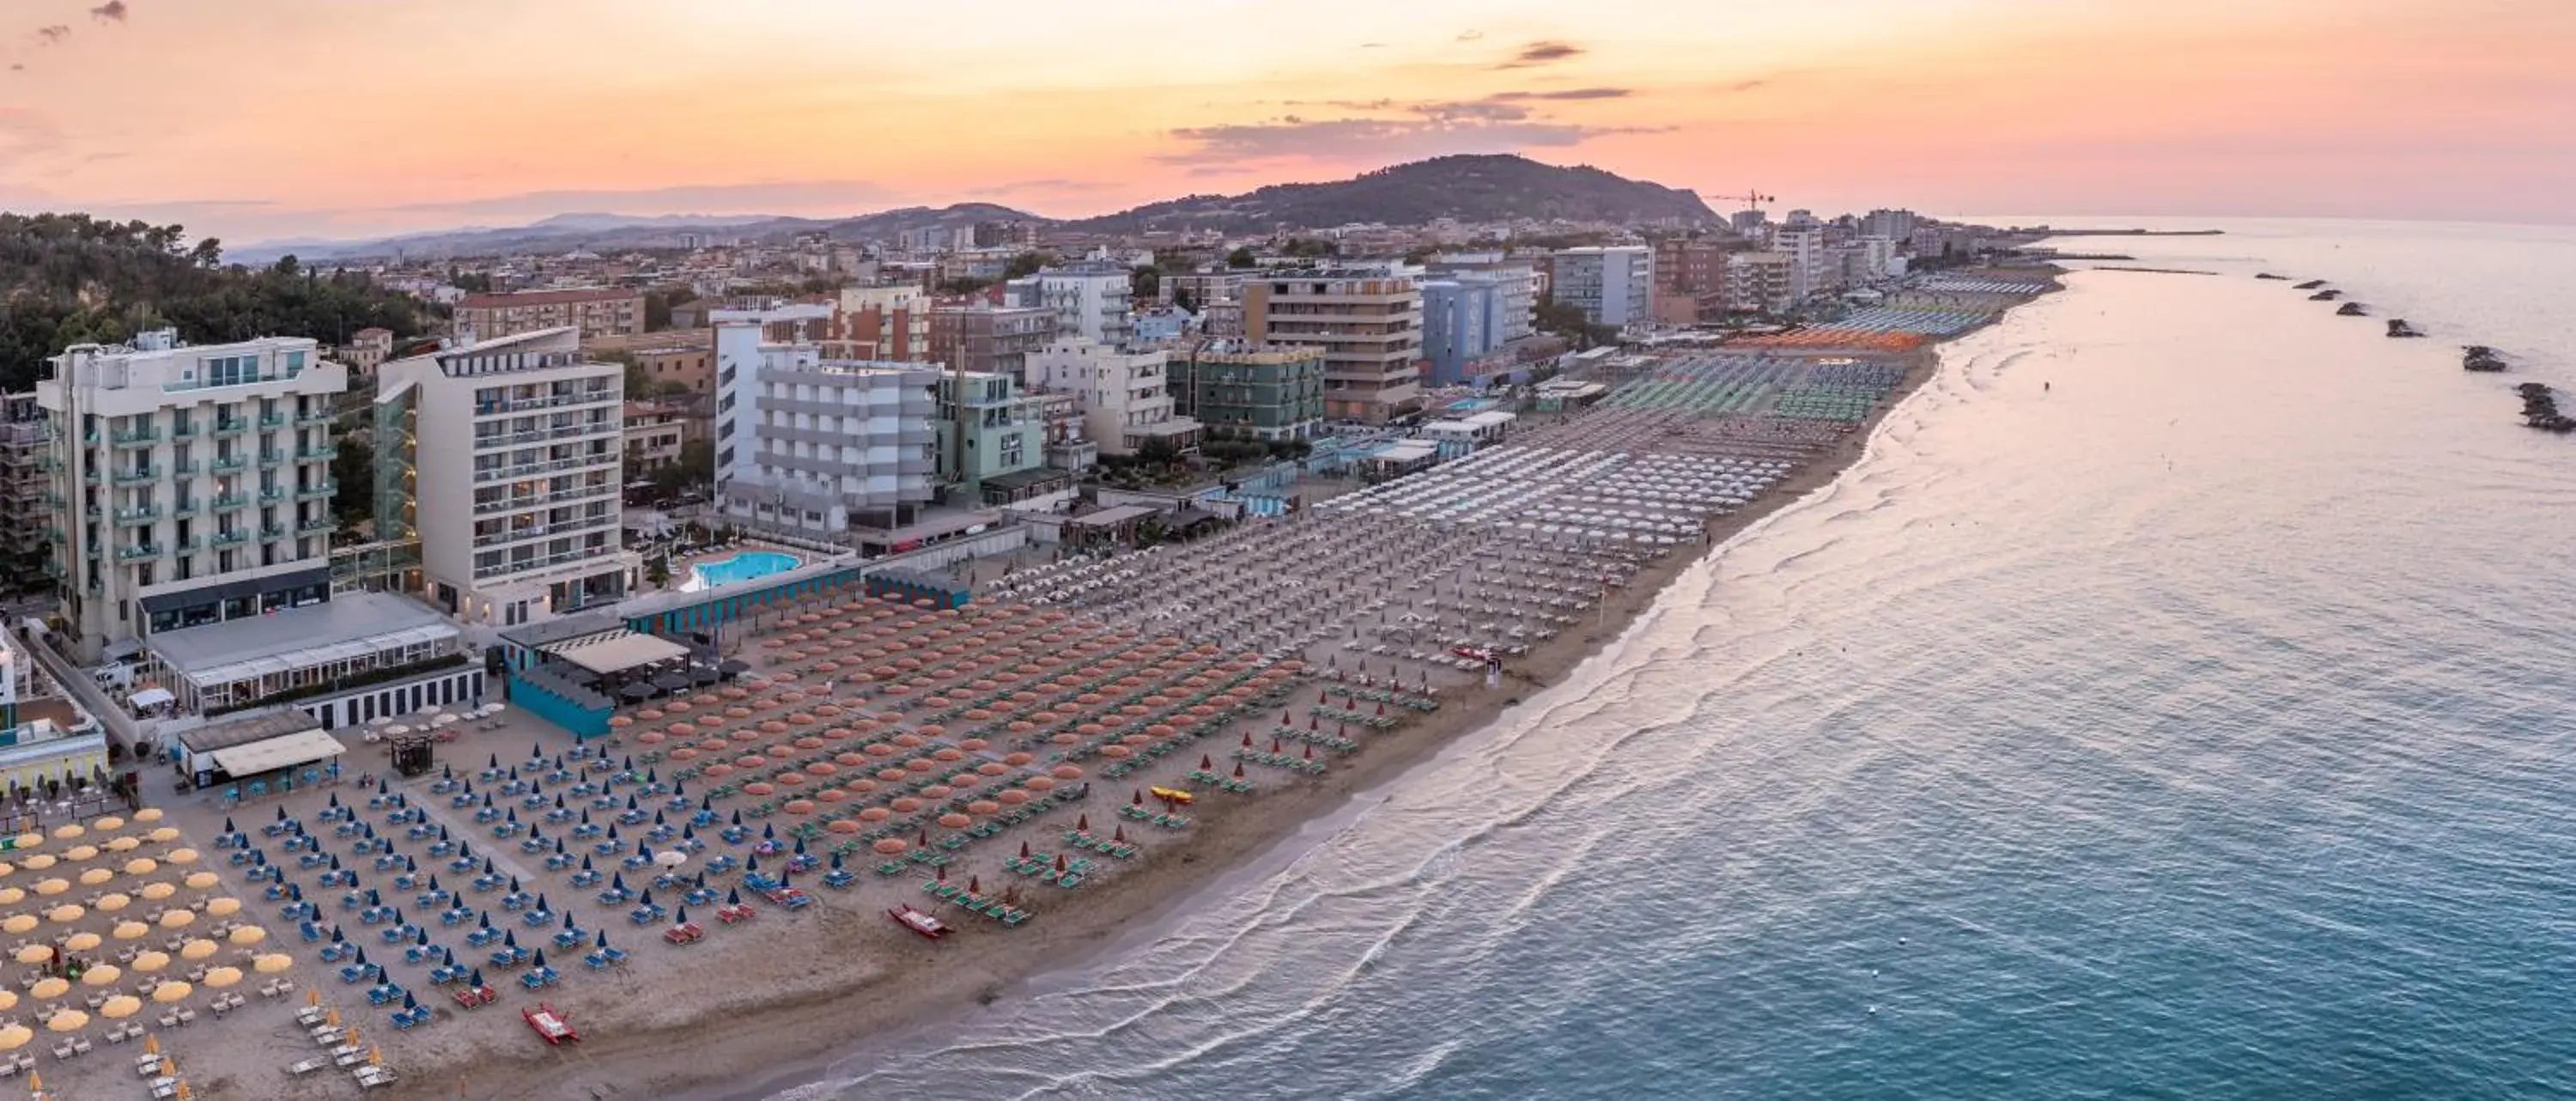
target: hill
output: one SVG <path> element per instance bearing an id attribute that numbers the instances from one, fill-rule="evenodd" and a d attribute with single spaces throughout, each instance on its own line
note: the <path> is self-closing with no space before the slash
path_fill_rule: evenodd
<path id="1" fill-rule="evenodd" d="M 671 249 L 680 247 L 684 233 L 702 232 L 757 242 L 781 243 L 801 234 L 823 232 L 836 239 L 888 238 L 904 231 L 936 225 L 962 226 L 988 220 L 1048 221 L 1008 207 L 982 203 L 962 203 L 943 208 L 916 207 L 842 219 L 821 219 L 774 215 L 649 217 L 591 213 L 556 215 L 528 225 L 513 227 L 471 227 L 360 241 L 267 243 L 227 253 L 228 258 L 257 264 L 291 253 L 305 260 L 333 260 L 400 255 L 421 258 L 564 253 L 580 248 L 603 254 L 632 249 Z"/>
<path id="2" fill-rule="evenodd" d="M 99 220 L 84 214 L 0 215 L 0 390 L 25 391 L 44 369 L 44 360 L 74 343 L 119 343 L 139 331 L 170 325 L 191 343 L 211 343 L 265 336 L 304 336 L 338 344 L 360 329 L 379 326 L 405 336 L 423 332 L 430 317 L 418 301 L 378 287 L 361 274 L 320 277 L 305 269 L 224 267 L 220 242 L 210 238 L 188 245 L 182 227 Z"/>
<path id="3" fill-rule="evenodd" d="M 1622 177 L 1590 166 L 1555 167 L 1514 155 L 1455 155 L 1388 167 L 1346 181 L 1273 185 L 1238 196 L 1191 196 L 1064 224 L 1066 228 L 1094 232 L 1200 229 L 1234 232 L 1267 230 L 1277 226 L 1312 229 L 1359 223 L 1418 225 L 1445 218 L 1475 223 L 1530 218 L 1638 222 L 1672 219 L 1708 225 L 1722 220 L 1692 192 Z"/>

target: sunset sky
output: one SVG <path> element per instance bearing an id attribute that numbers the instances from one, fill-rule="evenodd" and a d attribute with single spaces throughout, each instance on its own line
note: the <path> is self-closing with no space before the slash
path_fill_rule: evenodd
<path id="1" fill-rule="evenodd" d="M 0 206 L 173 220 L 235 242 L 521 223 L 560 212 L 854 214 L 896 206 L 984 199 L 1055 216 L 1090 215 L 1173 195 L 1331 177 L 1439 153 L 1517 151 L 1554 163 L 1585 163 L 1718 197 L 1753 187 L 1821 213 L 1898 204 L 1929 212 L 2321 215 L 2576 223 L 2576 0 L 1110 0 L 901 5 L 867 0 L 12 0 L 0 6 L 0 66 Z"/>

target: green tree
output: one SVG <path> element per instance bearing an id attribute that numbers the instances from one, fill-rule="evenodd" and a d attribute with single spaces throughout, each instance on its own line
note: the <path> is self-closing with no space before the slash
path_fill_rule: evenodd
<path id="1" fill-rule="evenodd" d="M 674 380 L 659 383 L 649 392 L 660 398 L 673 398 L 689 396 L 693 391 L 687 383 Z"/>
<path id="2" fill-rule="evenodd" d="M 1016 254 L 1005 266 L 1003 274 L 1004 279 L 1018 279 L 1034 274 L 1041 269 L 1056 264 L 1059 258 L 1052 251 L 1034 250 Z"/>
<path id="3" fill-rule="evenodd" d="M 1131 269 L 1131 292 L 1134 298 L 1140 300 L 1159 299 L 1159 288 L 1163 272 L 1157 265 L 1148 265 Z"/>
<path id="4" fill-rule="evenodd" d="M 672 304 L 663 292 L 651 291 L 644 296 L 645 328 L 648 332 L 664 331 L 672 327 Z"/>
<path id="5" fill-rule="evenodd" d="M 1199 306 L 1195 297 L 1186 287 L 1176 287 L 1173 296 L 1173 304 L 1177 307 L 1194 314 L 1199 312 Z"/>
<path id="6" fill-rule="evenodd" d="M 1249 245 L 1236 247 L 1227 257 L 1227 264 L 1230 269 L 1250 269 L 1258 266 L 1258 259 Z"/>
<path id="7" fill-rule="evenodd" d="M 335 488 L 331 505 L 343 529 L 357 527 L 374 518 L 374 450 L 367 441 L 354 434 L 339 437 L 331 468 Z"/>
<path id="8" fill-rule="evenodd" d="M 645 565 L 645 581 L 652 587 L 658 589 L 667 587 L 672 577 L 667 551 L 657 552 Z"/>
<path id="9" fill-rule="evenodd" d="M 935 288 L 936 293 L 948 296 L 968 296 L 981 293 L 992 285 L 992 281 L 968 277 L 958 277 L 940 281 Z"/>

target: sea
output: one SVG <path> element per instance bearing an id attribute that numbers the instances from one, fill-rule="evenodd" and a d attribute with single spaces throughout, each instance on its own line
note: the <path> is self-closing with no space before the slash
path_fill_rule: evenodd
<path id="1" fill-rule="evenodd" d="M 2520 427 L 2515 381 L 2576 385 L 2576 228 L 2410 223 L 2085 218 L 2082 224 L 2223 228 L 2223 236 L 2063 238 L 2067 251 L 2129 253 L 2134 262 L 2078 265 L 2066 288 L 1947 348 L 1936 378 L 1896 410 L 1838 482 L 1749 530 L 1683 576 L 1610 648 L 1555 687 L 1124 937 L 971 1013 L 875 1040 L 780 1099 L 2491 1098 L 2576 1096 L 2576 442 Z M 2331 280 L 2375 315 L 2348 319 L 2264 273 Z M 2496 345 L 2515 365 L 2503 377 L 2460 370 L 2462 343 Z M 2389 316 L 2407 317 L 2428 339 L 2385 339 Z"/>

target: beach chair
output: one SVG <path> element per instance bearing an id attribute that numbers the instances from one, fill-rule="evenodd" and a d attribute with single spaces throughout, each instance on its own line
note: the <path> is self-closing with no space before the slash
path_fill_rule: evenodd
<path id="1" fill-rule="evenodd" d="M 290 1075 L 299 1077 L 322 1069 L 330 1065 L 330 1060 L 326 1057 L 315 1057 L 296 1062 L 287 1068 Z M 157 1066 L 159 1057 L 151 1057 Z"/>

